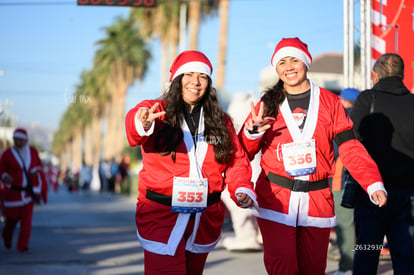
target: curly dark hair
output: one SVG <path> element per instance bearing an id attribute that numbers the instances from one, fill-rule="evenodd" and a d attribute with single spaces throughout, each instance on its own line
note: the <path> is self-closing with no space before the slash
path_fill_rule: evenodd
<path id="1" fill-rule="evenodd" d="M 203 107 L 205 128 L 204 135 L 209 143 L 214 146 L 215 158 L 217 162 L 224 164 L 230 163 L 233 148 L 228 127 L 229 116 L 223 111 L 219 105 L 216 91 L 212 86 L 210 77 L 204 97 L 200 101 Z M 180 75 L 173 80 L 168 91 L 161 96 L 161 99 L 165 100 L 165 105 L 164 107 L 166 112 L 165 119 L 166 124 L 161 128 L 156 137 L 155 144 L 157 151 L 164 155 L 170 154 L 175 162 L 176 156 L 176 149 L 183 139 L 183 133 L 181 128 L 184 118 L 185 103 L 182 96 L 182 84 L 181 80 L 184 75 Z"/>
<path id="2" fill-rule="evenodd" d="M 279 81 L 273 86 L 264 91 L 262 95 L 261 100 L 264 104 L 264 117 L 268 116 L 276 118 L 279 109 L 279 105 L 283 102 L 286 97 L 286 93 L 283 86 L 284 85 L 283 81 L 279 79 Z"/>

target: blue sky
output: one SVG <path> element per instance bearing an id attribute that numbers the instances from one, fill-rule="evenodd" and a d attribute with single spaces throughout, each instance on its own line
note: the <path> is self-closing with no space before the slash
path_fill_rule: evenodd
<path id="1" fill-rule="evenodd" d="M 128 16 L 128 7 L 102 7 L 76 6 L 76 0 L 0 0 L 0 106 L 3 106 L 6 99 L 13 104 L 9 109 L 17 120 L 17 126 L 28 124 L 38 124 L 57 129 L 62 115 L 70 103 L 71 97 L 80 81 L 80 73 L 91 68 L 96 49 L 94 43 L 104 37 L 103 28 L 110 26 L 117 16 Z M 226 74 L 225 87 L 229 94 L 245 91 L 260 93 L 258 84 L 261 70 L 269 65 L 275 44 L 283 37 L 299 37 L 306 42 L 313 57 L 326 52 L 342 53 L 343 49 L 342 1 L 338 0 L 231 0 L 230 5 Z M 153 41 L 151 45 L 153 57 L 145 80 L 135 84 L 129 89 L 126 109 L 129 109 L 143 99 L 157 98 L 160 93 L 160 49 L 158 41 Z M 219 19 L 209 17 L 202 23 L 199 44 L 199 49 L 209 57 L 213 65 L 213 81 L 217 62 Z M 62 5 L 1 5 L 5 3 L 69 3 Z"/>

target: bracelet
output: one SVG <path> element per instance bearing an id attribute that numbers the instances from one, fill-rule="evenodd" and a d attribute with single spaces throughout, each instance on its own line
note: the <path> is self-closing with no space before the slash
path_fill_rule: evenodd
<path id="1" fill-rule="evenodd" d="M 253 126 L 252 130 L 248 130 L 249 134 L 257 134 L 258 132 L 258 125 L 253 125 Z"/>

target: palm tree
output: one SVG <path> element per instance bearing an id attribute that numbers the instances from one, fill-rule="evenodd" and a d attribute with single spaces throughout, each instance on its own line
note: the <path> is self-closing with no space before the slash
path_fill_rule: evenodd
<path id="1" fill-rule="evenodd" d="M 168 79 L 168 69 L 177 54 L 177 47 L 179 40 L 179 31 L 180 5 L 186 5 L 186 9 L 188 13 L 189 32 L 189 49 L 198 50 L 198 38 L 200 22 L 205 15 L 213 14 L 217 11 L 220 0 L 159 0 L 156 8 L 146 9 L 131 9 L 131 17 L 135 19 L 140 26 L 143 36 L 148 39 L 160 39 L 161 47 L 161 66 L 160 86 L 162 90 Z"/>
<path id="2" fill-rule="evenodd" d="M 219 6 L 220 0 L 207 0 L 209 1 L 201 0 L 187 0 L 189 3 L 189 13 L 188 17 L 189 31 L 189 50 L 198 50 L 200 24 L 202 21 L 210 16 L 216 16 Z"/>
<path id="3" fill-rule="evenodd" d="M 197 50 L 198 48 L 198 36 L 200 27 L 201 15 L 201 0 L 194 0 L 189 2 L 189 14 L 188 18 L 189 24 L 189 50 Z"/>
<path id="4" fill-rule="evenodd" d="M 179 39 L 179 24 L 180 0 L 168 0 L 166 1 L 158 1 L 157 7 L 149 9 L 131 9 L 131 16 L 140 27 L 141 34 L 147 39 L 160 39 L 161 51 L 160 68 L 161 66 L 160 75 L 160 88 L 163 89 L 164 83 L 166 83 L 168 78 L 168 68 L 177 53 L 177 46 Z"/>
<path id="5" fill-rule="evenodd" d="M 221 0 L 219 9 L 220 11 L 220 20 L 219 43 L 219 47 L 218 58 L 216 84 L 217 88 L 224 88 L 225 75 L 227 42 L 228 32 L 228 16 L 229 10 L 230 0 Z"/>
<path id="6" fill-rule="evenodd" d="M 87 154 L 85 154 L 85 160 L 89 163 L 96 165 L 99 163 L 101 155 L 102 145 L 102 119 L 105 114 L 110 104 L 109 96 L 106 84 L 106 78 L 107 72 L 98 68 L 94 68 L 86 73 L 84 77 L 85 92 L 90 100 L 88 103 L 88 109 L 91 116 L 91 120 L 88 126 L 88 135 L 86 135 L 85 146 L 86 152 L 90 153 L 90 159 L 86 158 Z"/>
<path id="7" fill-rule="evenodd" d="M 83 130 L 83 126 L 87 120 L 87 111 L 84 104 L 80 104 L 75 100 L 80 94 L 79 90 L 74 94 L 74 99 L 71 103 L 61 119 L 59 128 L 54 137 L 52 147 L 54 153 L 60 156 L 63 168 L 71 166 L 74 168 L 79 168 L 82 162 L 82 148 Z M 63 156 L 68 156 L 68 159 L 63 159 Z"/>
<path id="8" fill-rule="evenodd" d="M 95 56 L 94 67 L 107 72 L 106 84 L 109 94 L 111 104 L 106 115 L 106 128 L 104 144 L 104 157 L 107 159 L 117 156 L 122 152 L 124 136 L 124 119 L 126 95 L 129 88 L 136 79 L 142 80 L 147 70 L 148 62 L 151 56 L 146 44 L 142 38 L 131 17 L 125 19 L 118 17 L 114 25 L 105 28 L 106 37 L 96 43 L 100 47 Z"/>

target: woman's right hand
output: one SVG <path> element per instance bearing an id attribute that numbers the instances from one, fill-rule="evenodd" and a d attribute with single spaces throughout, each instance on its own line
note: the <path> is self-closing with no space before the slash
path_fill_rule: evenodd
<path id="1" fill-rule="evenodd" d="M 252 100 L 250 104 L 251 110 L 251 116 L 245 123 L 245 128 L 251 133 L 258 133 L 263 132 L 270 128 L 271 127 L 270 123 L 274 121 L 274 118 L 270 117 L 267 117 L 263 118 L 264 108 L 264 104 L 262 101 L 260 104 L 259 111 L 257 115 L 253 101 Z"/>
<path id="2" fill-rule="evenodd" d="M 151 123 L 157 118 L 162 116 L 166 114 L 166 111 L 156 112 L 155 111 L 159 105 L 159 103 L 157 102 L 149 109 L 146 107 L 140 107 L 137 112 L 136 115 L 136 119 L 139 119 L 141 122 L 144 128 L 144 129 L 148 129 L 151 127 Z"/>

